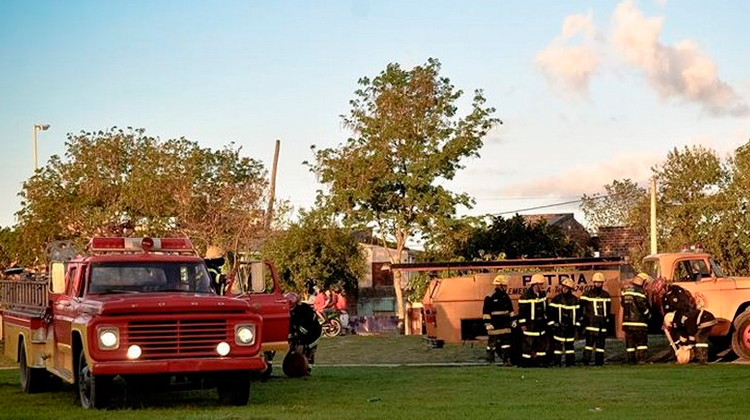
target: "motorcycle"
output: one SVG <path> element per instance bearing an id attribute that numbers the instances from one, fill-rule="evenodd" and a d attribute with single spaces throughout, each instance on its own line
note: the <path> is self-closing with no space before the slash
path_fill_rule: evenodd
<path id="1" fill-rule="evenodd" d="M 327 337 L 333 337 L 341 335 L 345 329 L 348 325 L 348 319 L 349 317 L 347 311 L 342 311 L 338 312 L 334 311 L 335 312 L 329 312 L 325 314 L 325 320 L 321 323 L 323 335 Z"/>

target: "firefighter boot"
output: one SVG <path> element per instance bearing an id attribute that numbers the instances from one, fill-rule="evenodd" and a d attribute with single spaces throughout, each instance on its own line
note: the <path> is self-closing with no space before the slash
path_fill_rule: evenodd
<path id="1" fill-rule="evenodd" d="M 602 351 L 598 351 L 598 348 L 595 355 L 595 365 L 598 366 L 602 366 L 604 362 L 604 352 Z"/>
<path id="2" fill-rule="evenodd" d="M 568 367 L 573 366 L 575 363 L 575 354 L 573 353 L 566 353 L 565 358 L 565 366 Z"/>
<path id="3" fill-rule="evenodd" d="M 583 355 L 581 361 L 581 365 L 586 366 L 588 366 L 591 358 L 591 350 L 587 349 L 586 348 L 583 352 Z"/>
<path id="4" fill-rule="evenodd" d="M 489 347 L 487 347 L 486 352 L 486 361 L 489 363 L 494 363 L 495 361 L 495 351 L 493 348 Z"/>
<path id="5" fill-rule="evenodd" d="M 634 349 L 626 349 L 626 362 L 629 364 L 636 364 L 637 359 L 636 354 L 636 350 Z"/>

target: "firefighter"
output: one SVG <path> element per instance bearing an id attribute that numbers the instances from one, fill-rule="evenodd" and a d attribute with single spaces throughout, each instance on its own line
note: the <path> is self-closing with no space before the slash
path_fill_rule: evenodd
<path id="1" fill-rule="evenodd" d="M 505 275 L 497 275 L 493 280 L 492 284 L 495 285 L 494 292 L 484 298 L 483 311 L 483 318 L 488 335 L 487 352 L 487 361 L 494 364 L 496 352 L 501 359 L 500 365 L 511 366 L 511 328 L 514 316 L 512 302 L 507 292 L 507 288 L 509 281 L 509 276 Z"/>
<path id="2" fill-rule="evenodd" d="M 622 327 L 625 333 L 626 358 L 628 363 L 634 364 L 644 362 L 648 347 L 647 343 L 648 339 L 648 320 L 650 316 L 648 301 L 644 291 L 644 283 L 651 278 L 647 273 L 639 273 L 632 279 L 632 285 L 625 290 L 622 294 L 622 306 L 623 310 Z"/>
<path id="3" fill-rule="evenodd" d="M 522 356 L 524 366 L 545 366 L 547 354 L 546 349 L 547 345 L 546 334 L 547 325 L 546 314 L 546 293 L 541 287 L 546 283 L 543 274 L 534 274 L 523 297 L 518 300 L 519 308 L 519 315 L 518 324 L 522 331 L 524 340 L 523 341 Z"/>
<path id="4" fill-rule="evenodd" d="M 663 299 L 663 306 L 665 311 L 669 311 L 665 316 L 664 324 L 670 339 L 675 343 L 675 354 L 685 356 L 680 363 L 687 363 L 694 357 L 700 363 L 705 365 L 708 361 L 708 339 L 711 329 L 718 322 L 712 313 L 703 309 L 704 304 L 702 296 L 694 297 L 686 290 L 676 285 L 670 285 Z"/>
<path id="5" fill-rule="evenodd" d="M 554 365 L 562 366 L 563 360 L 563 355 L 565 355 L 565 366 L 572 366 L 575 361 L 575 357 L 574 344 L 576 331 L 579 326 L 580 305 L 579 298 L 572 293 L 575 286 L 573 280 L 569 278 L 565 278 L 561 284 L 562 291 L 554 297 L 549 304 L 548 314 L 549 324 L 552 328 L 552 343 Z"/>
<path id="6" fill-rule="evenodd" d="M 582 325 L 585 329 L 585 336 L 586 340 L 582 360 L 582 365 L 588 365 L 591 358 L 591 353 L 595 351 L 595 365 L 599 366 L 603 365 L 605 350 L 605 340 L 607 333 L 607 328 L 610 322 L 611 314 L 611 298 L 609 293 L 603 289 L 605 278 L 602 273 L 598 272 L 594 274 L 592 279 L 594 287 L 584 292 L 581 297 Z"/>
<path id="7" fill-rule="evenodd" d="M 225 263 L 223 252 L 218 246 L 210 246 L 207 250 L 204 258 L 211 281 L 211 286 L 217 295 L 224 295 L 224 286 L 226 282 L 226 277 L 221 270 Z"/>

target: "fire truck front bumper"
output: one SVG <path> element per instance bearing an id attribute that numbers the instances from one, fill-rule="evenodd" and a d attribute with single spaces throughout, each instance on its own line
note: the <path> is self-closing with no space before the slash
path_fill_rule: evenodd
<path id="1" fill-rule="evenodd" d="M 228 371 L 242 370 L 253 371 L 262 371 L 266 369 L 266 363 L 262 357 L 244 357 L 240 358 L 217 358 L 166 360 L 146 360 L 94 362 L 91 367 L 92 373 L 96 375 L 106 375 L 110 376 L 123 375 L 154 374 L 167 374 Z"/>

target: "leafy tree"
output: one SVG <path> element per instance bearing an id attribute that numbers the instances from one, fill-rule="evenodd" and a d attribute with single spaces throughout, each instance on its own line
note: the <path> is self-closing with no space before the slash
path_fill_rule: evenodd
<path id="1" fill-rule="evenodd" d="M 647 190 L 630 179 L 614 180 L 611 184 L 605 185 L 605 194 L 582 195 L 581 208 L 589 225 L 596 229 L 602 227 L 631 225 L 640 218 L 639 212 L 644 204 L 649 199 Z"/>
<path id="2" fill-rule="evenodd" d="M 469 206 L 473 203 L 468 195 L 454 193 L 445 188 L 443 181 L 453 179 L 463 158 L 477 156 L 487 132 L 500 121 L 492 116 L 494 108 L 485 106 L 485 98 L 480 90 L 475 91 L 471 104 L 471 111 L 463 117 L 458 117 L 456 103 L 463 96 L 463 91 L 455 89 L 448 78 L 440 77 L 440 62 L 431 58 L 425 64 L 406 71 L 393 62 L 374 79 L 361 77 L 348 114 L 342 116 L 344 125 L 353 134 L 345 143 L 334 148 L 315 150 L 315 162 L 311 168 L 328 190 L 319 194 L 319 199 L 327 208 L 340 215 L 346 224 L 373 224 L 384 246 L 395 242 L 395 250 L 389 254 L 392 263 L 398 262 L 408 240 L 421 233 L 426 233 L 452 216 L 459 205 Z M 401 272 L 395 271 L 394 286 L 398 318 L 403 326 L 404 306 Z"/>
<path id="3" fill-rule="evenodd" d="M 485 227 L 480 226 L 476 228 L 464 247 L 459 250 L 459 256 L 465 260 L 481 260 L 535 258 L 570 257 L 586 255 L 587 250 L 566 238 L 559 228 L 549 225 L 542 220 L 532 224 L 527 223 L 523 216 L 516 215 L 505 220 L 502 216 L 492 217 L 492 223 Z"/>
<path id="4" fill-rule="evenodd" d="M 25 260 L 40 258 L 45 243 L 57 239 L 76 239 L 82 244 L 93 235 L 117 235 L 190 236 L 201 249 L 211 243 L 229 250 L 249 249 L 260 227 L 266 187 L 266 174 L 261 163 L 253 159 L 240 156 L 240 148 L 230 145 L 219 151 L 199 147 L 197 143 L 182 138 L 163 141 L 146 135 L 144 129 L 112 129 L 103 131 L 68 134 L 65 157 L 54 156 L 22 186 L 22 209 L 17 213 Z"/>
<path id="5" fill-rule="evenodd" d="M 19 253 L 20 237 L 17 230 L 9 227 L 2 227 L 0 230 L 0 268 L 7 267 L 12 263 L 19 260 L 20 252 Z"/>
<path id="6" fill-rule="evenodd" d="M 265 243 L 262 251 L 264 258 L 275 261 L 286 288 L 300 292 L 306 292 L 308 280 L 321 287 L 341 286 L 349 293 L 357 290 L 358 280 L 365 271 L 365 259 L 361 249 L 350 231 L 336 226 L 331 218 L 319 211 L 303 212 L 299 221 L 291 224 L 286 231 L 279 232 Z"/>
<path id="7" fill-rule="evenodd" d="M 701 146 L 692 146 L 670 151 L 665 162 L 654 169 L 657 182 L 658 236 L 660 248 L 668 250 L 680 249 L 681 244 L 705 243 L 716 234 L 715 230 L 720 218 L 724 191 L 730 178 L 730 173 L 715 151 Z"/>

